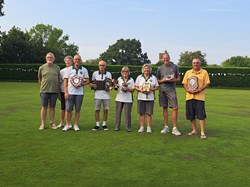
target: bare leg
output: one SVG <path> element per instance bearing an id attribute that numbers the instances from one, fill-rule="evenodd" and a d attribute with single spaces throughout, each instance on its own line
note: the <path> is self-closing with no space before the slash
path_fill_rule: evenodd
<path id="1" fill-rule="evenodd" d="M 146 120 L 147 126 L 151 126 L 152 116 L 150 115 L 146 115 Z"/>
<path id="2" fill-rule="evenodd" d="M 144 115 L 140 115 L 140 120 L 139 118 L 140 126 L 144 126 L 145 115 L 144 117 Z"/>
<path id="3" fill-rule="evenodd" d="M 56 108 L 50 107 L 50 124 L 53 124 L 54 122 L 55 113 L 55 109 Z"/>
<path id="4" fill-rule="evenodd" d="M 167 107 L 163 107 L 163 113 L 164 121 L 164 125 L 168 125 L 168 108 Z"/>
<path id="5" fill-rule="evenodd" d="M 61 110 L 60 120 L 60 124 L 64 124 L 65 116 L 65 110 Z"/>
<path id="6" fill-rule="evenodd" d="M 71 124 L 72 112 L 73 111 L 66 111 L 66 124 L 69 125 Z"/>
<path id="7" fill-rule="evenodd" d="M 107 121 L 108 115 L 108 109 L 104 109 L 103 114 L 103 121 Z"/>
<path id="8" fill-rule="evenodd" d="M 100 110 L 96 110 L 95 113 L 95 118 L 96 122 L 99 122 L 100 120 Z"/>
<path id="9" fill-rule="evenodd" d="M 80 118 L 80 111 L 76 112 L 75 113 L 75 123 L 77 126 Z"/>
<path id="10" fill-rule="evenodd" d="M 172 119 L 173 127 L 177 127 L 177 122 L 178 112 L 178 108 L 174 108 L 172 112 Z"/>
<path id="11" fill-rule="evenodd" d="M 205 133 L 205 120 L 200 120 L 200 123 L 201 135 L 204 135 Z"/>
<path id="12" fill-rule="evenodd" d="M 198 132 L 197 131 L 196 126 L 196 120 L 194 118 L 192 121 L 191 119 L 192 131 L 194 133 Z"/>
<path id="13" fill-rule="evenodd" d="M 41 118 L 41 124 L 45 124 L 46 122 L 46 121 L 47 107 L 42 107 L 41 110 L 40 114 Z"/>

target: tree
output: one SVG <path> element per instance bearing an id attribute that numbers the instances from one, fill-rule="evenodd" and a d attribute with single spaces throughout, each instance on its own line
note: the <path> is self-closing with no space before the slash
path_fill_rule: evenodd
<path id="1" fill-rule="evenodd" d="M 250 67 L 250 58 L 246 56 L 245 57 L 241 56 L 234 56 L 222 62 L 222 66 L 225 67 Z"/>
<path id="2" fill-rule="evenodd" d="M 160 60 L 154 65 L 159 66 L 160 66 L 164 64 L 164 62 Z"/>
<path id="3" fill-rule="evenodd" d="M 89 59 L 83 62 L 85 64 L 98 64 L 100 60 L 99 58 L 95 59 Z"/>
<path id="4" fill-rule="evenodd" d="M 141 44 L 139 40 L 133 39 L 129 39 L 123 40 L 125 39 L 119 39 L 121 40 L 117 40 L 117 42 L 109 47 L 104 53 L 100 54 L 100 59 L 104 60 L 109 64 L 136 65 L 141 65 L 147 63 L 151 63 L 149 59 L 148 58 L 147 53 L 142 53 Z"/>
<path id="5" fill-rule="evenodd" d="M 31 50 L 31 46 L 29 42 L 29 34 L 25 33 L 15 26 L 10 29 L 8 33 L 4 32 L 0 32 L 0 51 L 1 61 L 7 63 L 22 63 L 24 62 L 29 63 L 31 59 L 30 56 Z"/>
<path id="6" fill-rule="evenodd" d="M 4 0 L 0 0 L 0 16 L 4 16 L 4 12 L 2 11 L 4 2 Z"/>
<path id="7" fill-rule="evenodd" d="M 206 55 L 207 54 L 200 52 L 202 51 L 197 51 L 191 52 L 185 51 L 185 52 L 180 54 L 180 57 L 178 65 L 181 66 L 192 66 L 192 60 L 195 58 L 199 58 L 201 61 L 201 66 L 207 66 L 207 60 L 205 59 Z"/>
<path id="8" fill-rule="evenodd" d="M 18 28 L 14 26 L 9 32 L 4 32 L 0 31 L 0 63 L 44 63 L 45 55 L 49 52 L 54 52 L 57 62 L 63 62 L 64 57 L 68 55 L 72 56 L 78 53 L 79 48 L 75 44 L 67 43 L 69 39 L 68 35 L 63 36 L 63 31 L 54 27 L 50 25 L 39 24 L 34 27 L 28 31 L 23 32 Z"/>
<path id="9" fill-rule="evenodd" d="M 34 58 L 39 62 L 43 60 L 46 53 L 50 51 L 51 52 L 55 54 L 56 60 L 58 62 L 63 62 L 63 58 L 67 55 L 72 55 L 72 56 L 78 53 L 79 47 L 73 44 L 69 44 L 65 43 L 69 40 L 69 35 L 63 35 L 63 30 L 61 29 L 55 28 L 51 25 L 38 24 L 29 30 L 31 31 L 28 32 L 30 36 L 30 41 L 33 45 L 34 53 Z"/>

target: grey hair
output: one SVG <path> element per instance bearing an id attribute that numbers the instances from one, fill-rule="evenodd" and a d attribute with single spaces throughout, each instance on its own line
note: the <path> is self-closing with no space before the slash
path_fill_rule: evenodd
<path id="1" fill-rule="evenodd" d="M 55 55 L 51 52 L 49 52 L 46 54 L 46 58 L 49 54 L 50 55 L 55 59 Z"/>
<path id="2" fill-rule="evenodd" d="M 66 61 L 66 59 L 70 59 L 73 63 L 73 57 L 71 56 L 66 56 L 65 58 L 64 56 L 64 61 Z"/>

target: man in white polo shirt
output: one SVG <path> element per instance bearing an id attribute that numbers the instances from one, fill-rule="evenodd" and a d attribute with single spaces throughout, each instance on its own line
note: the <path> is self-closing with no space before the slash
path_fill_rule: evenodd
<path id="1" fill-rule="evenodd" d="M 99 90 L 97 89 L 95 84 L 91 83 L 90 82 L 90 87 L 95 90 L 94 101 L 95 99 L 95 116 L 96 124 L 92 130 L 95 131 L 97 131 L 100 127 L 100 113 L 101 105 L 103 105 L 103 122 L 102 126 L 103 130 L 108 130 L 108 128 L 106 124 L 108 116 L 108 112 L 110 105 L 110 97 L 109 90 Z M 106 62 L 102 60 L 98 63 L 99 71 L 95 71 L 92 76 L 92 82 L 95 81 L 105 81 L 103 80 L 108 79 L 112 80 L 112 76 L 110 72 L 106 71 L 105 70 L 106 66 Z"/>
<path id="2" fill-rule="evenodd" d="M 82 104 L 84 93 L 83 86 L 87 85 L 89 82 L 89 75 L 87 69 L 82 66 L 81 65 L 82 60 L 80 55 L 75 55 L 74 58 L 74 62 L 73 66 L 70 67 L 65 74 L 64 79 L 64 88 L 66 104 L 66 124 L 63 129 L 63 131 L 66 131 L 72 128 L 71 123 L 72 114 L 73 106 L 75 106 L 75 120 L 74 127 L 73 127 L 75 131 L 79 131 L 80 130 L 78 124 L 80 117 L 80 112 Z"/>

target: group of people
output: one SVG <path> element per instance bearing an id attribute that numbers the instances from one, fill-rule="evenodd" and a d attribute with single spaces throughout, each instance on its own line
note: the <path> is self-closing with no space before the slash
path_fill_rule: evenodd
<path id="1" fill-rule="evenodd" d="M 98 63 L 98 70 L 94 72 L 90 81 L 87 69 L 81 65 L 82 61 L 80 54 L 75 55 L 74 58 L 67 56 L 64 59 L 66 67 L 61 70 L 58 65 L 54 64 L 55 57 L 53 53 L 46 54 L 46 63 L 40 66 L 38 73 L 38 82 L 40 83 L 41 111 L 41 123 L 39 130 L 45 129 L 45 124 L 48 107 L 50 109 L 50 128 L 55 129 L 62 128 L 63 131 L 67 131 L 72 128 L 76 131 L 80 131 L 79 124 L 80 114 L 84 93 L 84 86 L 88 85 L 94 90 L 95 118 L 96 123 L 92 130 L 96 131 L 100 129 L 108 130 L 107 122 L 110 105 L 110 90 L 116 88 L 117 92 L 115 100 L 116 106 L 115 127 L 115 131 L 119 131 L 121 124 L 121 116 L 123 109 L 125 114 L 125 125 L 128 132 L 132 132 L 131 121 L 131 114 L 133 102 L 133 92 L 137 90 L 137 110 L 140 117 L 139 122 L 140 126 L 138 132 L 141 133 L 145 131 L 152 134 L 152 119 L 155 97 L 155 91 L 159 89 L 159 103 L 163 110 L 164 126 L 160 133 L 165 134 L 169 132 L 168 108 L 172 108 L 172 134 L 178 136 L 182 135 L 177 128 L 178 109 L 178 105 L 176 89 L 176 82 L 180 81 L 179 71 L 178 66 L 170 61 L 170 57 L 168 53 L 164 53 L 162 58 L 163 64 L 157 70 L 156 75 L 153 75 L 149 64 L 144 64 L 141 69 L 142 73 L 134 80 L 130 75 L 129 67 L 125 66 L 121 69 L 121 76 L 116 80 L 112 79 L 112 74 L 106 70 L 106 62 L 102 60 Z M 207 71 L 201 68 L 201 62 L 198 58 L 194 58 L 192 62 L 193 68 L 185 73 L 182 83 L 186 92 L 186 118 L 191 121 L 192 130 L 188 135 L 190 136 L 197 135 L 196 120 L 198 118 L 200 125 L 200 135 L 201 139 L 206 139 L 205 130 L 205 120 L 206 116 L 205 107 L 205 95 L 204 91 L 208 86 L 210 82 Z M 54 122 L 56 101 L 58 97 L 61 101 L 61 111 L 60 122 L 57 127 Z M 103 117 L 102 126 L 100 123 L 100 111 L 103 106 Z M 74 124 L 72 127 L 72 112 L 74 107 L 75 109 L 75 117 Z M 143 128 L 146 124 L 146 129 Z"/>

